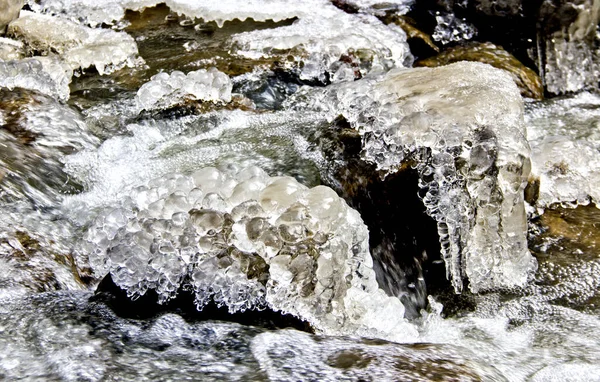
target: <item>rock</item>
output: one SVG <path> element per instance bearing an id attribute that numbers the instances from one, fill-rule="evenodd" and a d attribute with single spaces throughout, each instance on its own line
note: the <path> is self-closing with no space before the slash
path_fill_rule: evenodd
<path id="1" fill-rule="evenodd" d="M 437 67 L 460 61 L 475 61 L 489 64 L 497 68 L 505 70 L 510 73 L 520 90 L 523 96 L 539 100 L 544 98 L 544 91 L 541 79 L 533 70 L 525 66 L 512 55 L 502 48 L 490 43 L 470 43 L 470 44 L 448 48 L 436 56 L 415 62 L 415 66 Z"/>
<path id="2" fill-rule="evenodd" d="M 19 16 L 20 11 L 24 4 L 25 0 L 0 0 L 0 35 L 4 33 L 8 24 Z"/>

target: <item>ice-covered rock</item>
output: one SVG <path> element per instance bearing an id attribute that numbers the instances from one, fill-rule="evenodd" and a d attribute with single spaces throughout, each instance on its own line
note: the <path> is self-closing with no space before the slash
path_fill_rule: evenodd
<path id="1" fill-rule="evenodd" d="M 536 206 L 544 208 L 556 203 L 571 204 L 587 204 L 591 201 L 598 205 L 600 201 L 598 186 L 600 182 L 600 134 L 598 128 L 600 124 L 600 97 L 591 93 L 582 93 L 573 97 L 551 100 L 544 103 L 529 103 L 526 109 L 527 137 L 532 147 L 532 174 L 539 182 L 539 189 L 535 198 Z"/>
<path id="2" fill-rule="evenodd" d="M 93 0 L 28 0 L 28 4 L 31 9 L 36 12 L 59 16 L 67 19 L 74 20 L 95 27 L 102 24 L 112 25 L 124 18 L 126 9 L 140 10 L 147 6 L 156 6 L 159 2 L 155 0 L 105 0 L 101 2 Z"/>
<path id="3" fill-rule="evenodd" d="M 51 56 L 46 57 L 37 57 L 20 60 L 0 61 L 0 87 L 11 90 L 15 88 L 22 88 L 30 90 L 34 90 L 61 100 L 68 100 L 70 92 L 69 85 L 71 78 L 71 73 L 69 69 L 64 66 L 62 62 Z"/>
<path id="4" fill-rule="evenodd" d="M 339 9 L 326 0 L 311 0 L 300 3 L 289 0 L 271 0 L 267 6 L 260 0 L 245 1 L 229 0 L 214 2 L 202 2 L 187 0 L 168 0 L 164 2 L 172 11 L 191 19 L 201 19 L 205 21 L 216 21 L 221 27 L 226 20 L 250 18 L 260 22 L 270 20 L 277 21 L 298 18 L 292 25 L 237 34 L 232 37 L 232 53 L 252 58 L 266 57 L 291 51 L 301 64 L 301 79 L 338 82 L 352 80 L 371 71 L 386 70 L 392 67 L 409 65 L 412 60 L 403 30 L 395 25 L 386 26 L 374 16 L 365 14 L 350 15 Z M 47 0 L 38 5 L 40 10 L 55 14 L 65 13 L 93 25 L 101 23 L 112 23 L 124 14 L 124 9 L 140 10 L 160 2 L 142 1 L 113 0 L 104 5 L 90 5 L 88 0 Z"/>
<path id="5" fill-rule="evenodd" d="M 268 308 L 301 317 L 322 332 L 333 334 L 353 334 L 406 340 L 416 335 L 414 328 L 403 320 L 404 308 L 398 299 L 387 296 L 377 285 L 368 248 L 368 231 L 357 212 L 349 207 L 332 189 L 322 186 L 309 189 L 290 177 L 270 177 L 258 167 L 222 169 L 207 167 L 188 176 L 179 174 L 152 180 L 146 185 L 135 188 L 121 206 L 102 211 L 88 228 L 83 248 L 93 269 L 100 276 L 110 273 L 114 282 L 134 297 L 145 294 L 148 289 L 156 290 L 161 303 L 173 298 L 184 284 L 195 292 L 197 308 L 201 309 L 211 300 L 233 312 Z"/>
<path id="6" fill-rule="evenodd" d="M 463 289 L 463 278 L 468 278 L 471 291 L 524 285 L 535 268 L 535 263 L 527 248 L 526 235 L 527 227 L 523 193 L 530 170 L 529 147 L 524 135 L 523 106 L 518 89 L 508 74 L 481 63 L 462 62 L 442 67 L 392 70 L 385 75 L 330 87 L 308 97 L 308 101 L 294 106 L 299 109 L 329 110 L 331 120 L 341 114 L 362 136 L 362 157 L 385 173 L 395 172 L 405 163 L 411 164 L 419 173 L 419 184 L 427 211 L 437 222 L 447 273 L 457 291 Z"/>
<path id="7" fill-rule="evenodd" d="M 136 97 L 136 102 L 140 110 L 144 110 L 165 109 L 187 100 L 196 100 L 218 102 L 227 102 L 231 101 L 232 84 L 230 78 L 225 74 L 214 68 L 208 70 L 202 69 L 185 74 L 179 71 L 175 71 L 170 74 L 162 72 L 153 76 L 150 81 L 142 86 L 138 91 Z"/>
<path id="8" fill-rule="evenodd" d="M 123 32 L 118 32 L 106 29 L 94 29 L 79 25 L 71 21 L 50 16 L 24 11 L 19 18 L 9 25 L 8 33 L 25 41 L 30 48 L 36 51 L 57 53 L 73 70 L 94 67 L 102 75 L 122 67 L 135 65 L 138 52 L 136 44 L 132 37 Z"/>
<path id="9" fill-rule="evenodd" d="M 406 41 L 406 35 L 402 29 L 396 25 L 385 25 L 374 16 L 363 14 L 349 15 L 329 4 L 316 9 L 316 13 L 302 16 L 294 24 L 273 29 L 247 32 L 232 36 L 238 54 L 253 58 L 266 57 L 281 52 L 296 50 L 301 54 L 303 63 L 300 75 L 301 79 L 337 82 L 350 81 L 367 73 L 387 70 L 393 67 L 409 66 L 413 60 Z M 352 66 L 352 58 L 357 62 Z"/>

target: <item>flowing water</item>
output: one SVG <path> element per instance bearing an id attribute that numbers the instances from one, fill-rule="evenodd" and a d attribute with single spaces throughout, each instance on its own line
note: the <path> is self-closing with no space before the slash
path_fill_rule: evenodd
<path id="1" fill-rule="evenodd" d="M 415 68 L 405 32 L 395 24 L 384 25 L 381 14 L 406 14 L 413 1 L 350 1 L 334 6 L 328 1 L 222 1 L 201 5 L 193 1 L 110 0 L 100 5 L 88 0 L 32 0 L 0 41 L 0 378 L 8 380 L 124 381 L 153 380 L 278 381 L 600 381 L 600 216 L 597 186 L 600 182 L 600 95 L 592 91 L 541 100 L 523 99 L 510 74 L 479 63 L 458 63 L 438 68 Z M 475 36 L 472 25 L 443 13 L 432 37 L 446 44 Z"/>

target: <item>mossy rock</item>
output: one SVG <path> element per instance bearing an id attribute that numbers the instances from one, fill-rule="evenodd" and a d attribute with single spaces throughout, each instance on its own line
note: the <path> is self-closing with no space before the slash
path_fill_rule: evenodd
<path id="1" fill-rule="evenodd" d="M 447 65 L 459 61 L 473 61 L 485 63 L 495 67 L 509 72 L 515 81 L 523 96 L 539 100 L 544 99 L 544 90 L 542 82 L 538 74 L 524 65 L 511 54 L 499 46 L 487 42 L 485 43 L 470 43 L 465 45 L 452 47 L 435 56 L 416 62 L 415 66 L 435 67 Z"/>

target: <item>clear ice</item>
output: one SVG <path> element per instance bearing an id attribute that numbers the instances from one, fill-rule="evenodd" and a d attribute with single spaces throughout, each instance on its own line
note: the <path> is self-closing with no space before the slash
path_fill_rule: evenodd
<path id="1" fill-rule="evenodd" d="M 72 72 L 59 60 L 54 57 L 40 57 L 15 60 L 0 61 L 0 87 L 12 90 L 15 88 L 20 88 L 37 91 L 43 94 L 62 100 L 67 100 L 70 95 L 69 83 L 71 82 L 71 76 Z"/>
<path id="2" fill-rule="evenodd" d="M 330 87 L 315 94 L 298 94 L 298 99 L 307 98 L 294 107 L 298 110 L 308 108 L 328 112 L 331 120 L 341 114 L 362 136 L 362 157 L 385 173 L 397 172 L 406 162 L 419 172 L 419 183 L 427 213 L 436 220 L 448 276 L 457 291 L 462 291 L 464 278 L 468 278 L 472 292 L 490 289 L 525 285 L 537 265 L 528 250 L 526 238 L 527 226 L 523 193 L 530 171 L 530 150 L 524 134 L 523 106 L 518 89 L 508 74 L 485 64 L 469 62 L 462 62 L 437 68 L 395 69 L 384 75 Z"/>
<path id="3" fill-rule="evenodd" d="M 403 319 L 404 307 L 398 298 L 388 296 L 377 285 L 368 246 L 368 232 L 358 213 L 352 209 L 328 187 L 320 186 L 309 189 L 290 177 L 270 177 L 262 170 L 254 166 L 241 169 L 232 166 L 220 170 L 213 167 L 203 168 L 189 175 L 175 174 L 152 180 L 145 185 L 134 188 L 120 207 L 103 209 L 89 226 L 81 252 L 89 254 L 89 262 L 99 277 L 110 273 L 115 283 L 134 298 L 144 294 L 150 289 L 156 290 L 161 304 L 174 297 L 183 284 L 193 290 L 198 310 L 212 301 L 232 312 L 267 308 L 301 317 L 323 333 L 362 335 L 406 341 L 417 336 L 416 329 Z"/>
<path id="4" fill-rule="evenodd" d="M 137 58 L 138 50 L 135 41 L 128 34 L 107 29 L 95 29 L 80 25 L 68 20 L 46 15 L 23 11 L 20 17 L 9 25 L 8 34 L 24 40 L 29 49 L 46 53 L 57 53 L 62 61 L 68 64 L 71 70 L 84 69 L 94 67 L 101 75 L 109 73 L 125 66 L 135 66 L 138 62 Z"/>
<path id="5" fill-rule="evenodd" d="M 147 110 L 166 109 L 188 100 L 197 100 L 219 102 L 227 102 L 231 101 L 232 84 L 228 76 L 214 68 L 207 69 L 202 69 L 185 74 L 179 71 L 175 71 L 170 74 L 163 72 L 154 75 L 149 82 L 141 86 L 136 95 L 136 100 L 139 110 Z"/>

